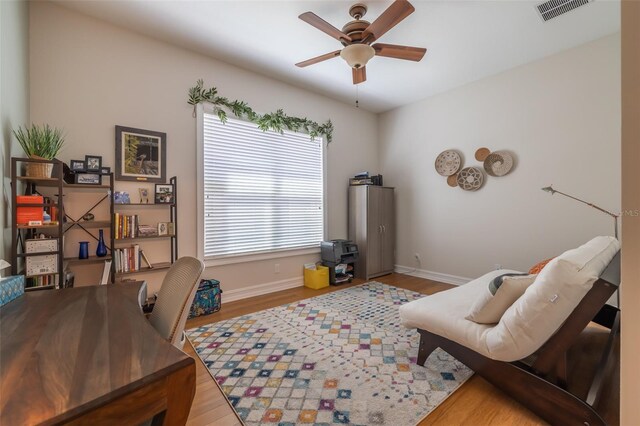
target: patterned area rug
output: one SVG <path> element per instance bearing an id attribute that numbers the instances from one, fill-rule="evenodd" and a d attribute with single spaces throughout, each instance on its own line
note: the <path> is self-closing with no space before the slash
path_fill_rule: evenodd
<path id="1" fill-rule="evenodd" d="M 472 375 L 472 371 L 438 348 L 428 359 L 425 368 L 415 365 L 420 337 L 415 330 L 409 330 L 400 325 L 398 306 L 425 295 L 375 282 L 370 282 L 362 285 L 189 330 L 187 336 L 239 415 L 247 425 L 268 424 L 290 425 L 299 424 L 334 425 L 415 425 Z"/>

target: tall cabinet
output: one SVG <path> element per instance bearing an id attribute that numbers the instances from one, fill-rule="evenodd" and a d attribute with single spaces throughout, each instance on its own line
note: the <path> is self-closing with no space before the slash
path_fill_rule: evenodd
<path id="1" fill-rule="evenodd" d="M 394 188 L 369 185 L 349 186 L 349 239 L 358 244 L 359 258 L 355 268 L 355 274 L 357 278 L 367 279 L 391 273 L 394 269 L 395 249 L 395 221 Z"/>

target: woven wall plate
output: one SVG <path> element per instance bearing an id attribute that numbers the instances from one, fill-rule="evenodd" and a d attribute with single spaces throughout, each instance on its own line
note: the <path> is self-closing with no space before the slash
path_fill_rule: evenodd
<path id="1" fill-rule="evenodd" d="M 508 152 L 504 151 L 497 151 L 488 155 L 484 161 L 484 169 L 490 176 L 497 177 L 503 176 L 509 173 L 513 166 L 513 158 Z"/>
<path id="2" fill-rule="evenodd" d="M 472 167 L 468 167 L 461 170 L 458 174 L 457 182 L 460 188 L 466 191 L 475 191 L 479 189 L 482 185 L 484 180 L 484 174 L 480 168 Z"/>
<path id="3" fill-rule="evenodd" d="M 459 175 L 455 174 L 448 177 L 447 178 L 447 184 L 452 187 L 454 187 L 458 186 L 457 180 L 458 176 Z"/>
<path id="4" fill-rule="evenodd" d="M 484 147 L 483 147 L 476 150 L 475 155 L 475 159 L 478 161 L 483 162 L 491 152 L 488 148 Z"/>
<path id="5" fill-rule="evenodd" d="M 456 151 L 452 150 L 446 150 L 439 154 L 435 161 L 435 168 L 438 173 L 443 176 L 450 176 L 454 174 L 459 170 L 462 163 L 460 155 Z"/>

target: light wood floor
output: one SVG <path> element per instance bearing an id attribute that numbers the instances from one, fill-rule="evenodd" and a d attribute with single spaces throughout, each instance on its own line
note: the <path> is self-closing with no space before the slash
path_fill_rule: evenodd
<path id="1" fill-rule="evenodd" d="M 538 425 L 544 423 L 539 418 L 480 377 L 473 376 L 422 421 L 419 425 Z M 188 342 L 184 351 L 196 359 L 197 371 L 197 383 L 195 396 L 188 421 L 189 425 L 206 425 L 229 426 L 242 424 L 233 411 L 219 388 Z M 192 319 L 187 322 L 187 329 L 235 317 L 357 285 L 362 284 L 363 280 L 354 280 L 354 283 L 317 290 L 302 287 L 244 300 L 223 304 L 222 310 L 217 313 Z M 593 370 L 599 358 L 599 351 L 606 339 L 605 333 L 597 327 L 589 327 L 569 355 L 569 359 L 578 359 L 569 373 L 572 391 L 578 395 L 586 394 Z M 615 373 L 607 382 L 601 404 L 597 409 L 606 422 L 611 425 L 619 425 L 619 347 L 616 353 Z M 450 285 L 400 274 L 392 274 L 387 276 L 376 278 L 377 281 L 426 294 L 431 294 L 450 288 Z"/>

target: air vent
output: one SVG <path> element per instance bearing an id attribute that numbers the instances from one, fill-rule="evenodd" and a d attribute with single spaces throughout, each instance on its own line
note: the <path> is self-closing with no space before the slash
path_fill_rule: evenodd
<path id="1" fill-rule="evenodd" d="M 541 17 L 544 21 L 548 21 L 582 6 L 583 6 L 595 0 L 550 0 L 536 6 L 537 9 Z"/>

